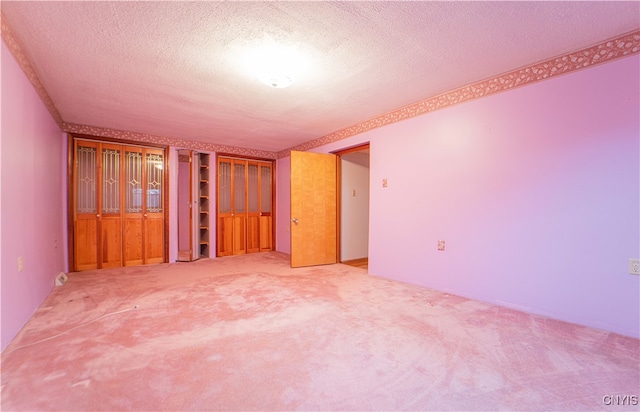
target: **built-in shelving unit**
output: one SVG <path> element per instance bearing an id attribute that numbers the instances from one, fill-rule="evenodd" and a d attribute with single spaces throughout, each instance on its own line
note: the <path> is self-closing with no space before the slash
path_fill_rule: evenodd
<path id="1" fill-rule="evenodd" d="M 198 159 L 199 165 L 198 170 L 199 188 L 198 201 L 199 207 L 198 226 L 199 234 L 198 238 L 199 242 L 199 257 L 210 257 L 210 172 L 210 155 L 205 153 L 198 153 Z"/>

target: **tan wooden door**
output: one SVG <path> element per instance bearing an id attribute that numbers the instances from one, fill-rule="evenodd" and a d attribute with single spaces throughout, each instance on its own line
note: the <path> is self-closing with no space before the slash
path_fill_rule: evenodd
<path id="1" fill-rule="evenodd" d="M 193 178 L 194 172 L 193 161 L 198 159 L 191 150 L 178 150 L 178 162 L 179 166 L 178 175 L 178 188 L 177 192 L 178 202 L 178 261 L 188 262 L 194 260 L 194 250 L 193 246 L 194 240 L 193 235 Z"/>
<path id="2" fill-rule="evenodd" d="M 254 253 L 260 251 L 260 177 L 259 173 L 260 169 L 258 161 L 248 161 L 247 164 L 247 253 Z"/>
<path id="3" fill-rule="evenodd" d="M 148 149 L 144 149 L 145 163 L 145 171 L 143 178 L 146 196 L 143 202 L 144 206 L 143 220 L 144 232 L 144 256 L 145 264 L 152 264 L 164 262 L 164 223 L 165 225 L 164 216 L 164 152 L 160 149 Z"/>
<path id="4" fill-rule="evenodd" d="M 118 145 L 85 141 L 75 141 L 76 160 L 74 166 L 75 170 L 74 211 L 74 266 L 76 270 L 86 270 L 122 266 L 122 243 L 121 199 L 120 186 L 122 179 L 122 170 L 121 166 L 122 148 Z"/>
<path id="5" fill-rule="evenodd" d="M 218 158 L 218 177 L 217 246 L 217 252 L 218 256 L 238 255 L 247 253 L 246 229 L 247 221 L 247 192 L 246 188 L 247 180 L 247 161 L 224 158 Z"/>
<path id="6" fill-rule="evenodd" d="M 217 185 L 217 256 L 224 256 L 273 250 L 273 221 L 272 217 L 273 201 L 273 185 L 272 162 L 219 157 L 217 163 L 218 178 Z"/>
<path id="7" fill-rule="evenodd" d="M 217 256 L 228 256 L 232 254 L 233 244 L 233 216 L 232 199 L 233 195 L 232 186 L 232 160 L 227 158 L 219 158 L 217 164 L 217 226 L 216 230 L 217 234 L 216 240 L 217 250 Z"/>
<path id="8" fill-rule="evenodd" d="M 260 162 L 259 165 L 259 201 L 260 205 L 259 222 L 259 247 L 260 251 L 269 251 L 273 250 L 273 220 L 272 216 L 273 200 L 273 182 L 272 163 Z"/>
<path id="9" fill-rule="evenodd" d="M 330 154 L 325 154 L 291 151 L 291 267 L 298 267 L 329 264 L 337 263 L 337 156 Z"/>
<path id="10" fill-rule="evenodd" d="M 132 266 L 144 264 L 143 239 L 144 233 L 143 229 L 144 191 L 143 172 L 144 168 L 143 155 L 143 148 L 126 146 L 124 150 L 125 167 L 124 190 L 125 203 L 123 219 L 124 239 L 123 238 L 124 261 L 124 266 Z"/>
<path id="11" fill-rule="evenodd" d="M 164 154 L 162 149 L 153 149 L 130 146 L 125 146 L 124 189 L 125 194 L 123 248 L 124 252 L 124 265 L 129 266 L 159 263 L 164 262 Z"/>
<path id="12" fill-rule="evenodd" d="M 76 140 L 74 149 L 75 157 L 74 166 L 75 188 L 73 192 L 74 238 L 74 259 L 73 266 L 77 271 L 98 269 L 98 238 L 99 204 L 98 200 L 99 180 L 98 172 L 99 152 L 99 143 L 95 142 L 81 141 Z"/>
<path id="13" fill-rule="evenodd" d="M 74 165 L 73 211 L 74 218 L 73 239 L 73 269 L 78 271 L 103 268 L 158 263 L 165 262 L 164 227 L 165 223 L 164 202 L 164 150 L 76 139 L 74 143 L 75 160 Z"/>
<path id="14" fill-rule="evenodd" d="M 101 268 L 122 267 L 122 218 L 121 214 L 122 206 L 121 188 L 122 176 L 122 145 L 101 143 L 101 151 L 99 173 L 100 178 L 99 191 L 99 203 L 100 207 L 99 220 L 99 231 L 101 235 L 98 241 L 98 255 Z"/>
<path id="15" fill-rule="evenodd" d="M 246 233 L 247 211 L 247 192 L 246 188 L 247 166 L 247 162 L 242 160 L 232 160 L 232 184 L 233 192 L 232 197 L 233 201 L 232 216 L 233 233 L 232 250 L 232 255 L 245 254 L 247 250 Z"/>
<path id="16" fill-rule="evenodd" d="M 247 203 L 247 161 L 224 158 L 218 158 L 218 203 L 217 220 L 218 224 L 217 231 L 217 252 L 218 256 L 238 255 L 247 253 L 246 229 L 248 208 Z"/>

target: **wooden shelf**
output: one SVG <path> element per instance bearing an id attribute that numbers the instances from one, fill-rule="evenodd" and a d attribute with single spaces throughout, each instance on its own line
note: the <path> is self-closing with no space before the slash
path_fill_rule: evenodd
<path id="1" fill-rule="evenodd" d="M 200 153 L 199 155 L 199 164 L 200 168 L 199 175 L 199 191 L 198 195 L 199 199 L 199 208 L 200 220 L 199 224 L 200 236 L 199 244 L 200 254 L 201 257 L 210 257 L 209 242 L 209 224 L 209 178 L 210 168 L 209 164 L 210 160 L 210 154 Z"/>

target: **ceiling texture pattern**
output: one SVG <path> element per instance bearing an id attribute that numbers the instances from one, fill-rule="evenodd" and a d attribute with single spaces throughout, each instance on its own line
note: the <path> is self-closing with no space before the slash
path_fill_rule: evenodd
<path id="1" fill-rule="evenodd" d="M 170 2 L 37 2 L 1 1 L 3 38 L 64 131 L 170 144 L 174 146 L 274 158 L 284 156 L 292 148 L 306 149 L 423 113 L 635 53 L 640 52 L 640 2 Z M 295 50 L 307 59 L 307 71 L 299 74 L 291 87 L 281 89 L 264 86 L 243 67 L 244 52 L 264 44 L 281 44 Z"/>

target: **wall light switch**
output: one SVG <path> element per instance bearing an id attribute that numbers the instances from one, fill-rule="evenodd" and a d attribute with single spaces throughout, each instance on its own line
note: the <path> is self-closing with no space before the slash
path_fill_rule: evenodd
<path id="1" fill-rule="evenodd" d="M 640 259 L 629 259 L 629 274 L 640 275 Z"/>
<path id="2" fill-rule="evenodd" d="M 445 249 L 445 241 L 443 240 L 438 240 L 438 244 L 437 249 L 439 251 L 444 251 Z"/>
<path id="3" fill-rule="evenodd" d="M 24 268 L 23 257 L 19 256 L 21 257 L 18 257 L 18 271 L 21 272 L 22 272 Z"/>

